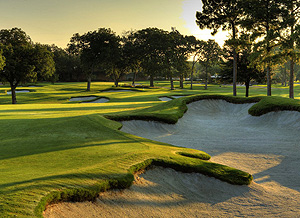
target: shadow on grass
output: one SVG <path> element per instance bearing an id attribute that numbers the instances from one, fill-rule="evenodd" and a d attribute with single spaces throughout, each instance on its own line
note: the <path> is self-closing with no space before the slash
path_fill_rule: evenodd
<path id="1" fill-rule="evenodd" d="M 94 183 L 96 183 L 98 179 L 100 181 L 111 179 L 116 179 L 124 177 L 129 173 L 119 173 L 115 174 L 107 173 L 108 174 L 102 173 L 69 173 L 71 174 L 54 175 L 48 176 L 27 180 L 2 184 L 0 186 L 1 191 L 0 194 L 12 194 L 12 193 L 26 190 L 30 190 L 40 188 L 44 190 L 48 188 L 54 189 L 65 188 L 74 188 L 76 185 L 76 188 L 85 187 L 86 189 L 90 185 L 82 183 L 81 185 L 73 183 L 70 183 L 70 181 L 88 180 L 95 180 Z M 14 187 L 13 189 L 10 187 Z M 9 188 L 6 190 L 4 189 Z"/>
<path id="2" fill-rule="evenodd" d="M 122 125 L 112 121 L 106 120 L 98 115 L 91 115 L 87 116 L 83 116 L 62 118 L 35 119 L 29 120 L 16 119 L 8 120 L 2 119 L 0 126 L 0 160 L 2 160 L 19 157 L 46 153 L 81 148 L 123 144 L 130 147 L 145 142 L 150 142 L 150 140 L 135 137 L 117 130 L 117 128 Z M 103 122 L 108 125 L 102 125 Z"/>

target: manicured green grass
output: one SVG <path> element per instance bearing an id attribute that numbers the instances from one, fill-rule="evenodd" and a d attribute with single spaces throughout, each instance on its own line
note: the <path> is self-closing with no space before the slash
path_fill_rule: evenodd
<path id="1" fill-rule="evenodd" d="M 64 83 L 52 85 L 47 83 L 42 83 L 40 87 L 21 87 L 35 92 L 17 94 L 18 105 L 10 105 L 10 96 L 4 94 L 8 87 L 0 86 L 0 147 L 0 211 L 1 217 L 40 217 L 44 208 L 47 203 L 63 200 L 79 201 L 84 200 L 92 200 L 96 197 L 98 192 L 111 188 L 127 188 L 132 182 L 133 178 L 132 173 L 151 164 L 162 165 L 186 172 L 199 172 L 233 184 L 249 184 L 253 178 L 249 174 L 232 168 L 207 161 L 209 155 L 203 152 L 153 141 L 128 134 L 119 131 L 121 124 L 104 117 L 108 117 L 118 120 L 142 118 L 174 123 L 183 115 L 187 108 L 186 104 L 198 100 L 208 98 L 224 99 L 236 103 L 261 101 L 256 111 L 269 111 L 277 105 L 282 108 L 291 105 L 298 110 L 298 101 L 279 98 L 231 98 L 229 89 L 210 85 L 208 92 L 200 89 L 192 90 L 184 89 L 171 91 L 165 88 L 149 89 L 139 89 L 135 92 L 111 93 L 102 91 L 112 88 L 112 83 L 93 83 L 91 92 L 85 92 L 85 83 Z M 110 99 L 109 103 L 97 104 L 80 104 L 67 101 L 72 97 L 89 96 L 105 97 Z M 160 102 L 158 96 L 191 95 L 191 96 L 173 100 L 169 102 Z M 222 94 L 222 90 L 228 90 L 223 93 L 225 97 L 217 94 Z"/>

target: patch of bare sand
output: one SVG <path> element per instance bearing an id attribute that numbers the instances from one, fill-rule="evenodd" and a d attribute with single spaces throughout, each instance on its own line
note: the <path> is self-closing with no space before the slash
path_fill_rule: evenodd
<path id="1" fill-rule="evenodd" d="M 129 189 L 120 191 L 116 190 L 101 193 L 96 202 L 70 203 L 63 203 L 49 206 L 43 215 L 48 218 L 71 218 L 113 217 L 247 217 L 251 216 L 256 217 L 297 217 L 300 213 L 300 207 L 298 203 L 300 199 L 299 192 L 286 188 L 280 187 L 279 183 L 273 183 L 269 186 L 253 183 L 249 186 L 235 186 L 200 174 L 192 173 L 183 173 L 168 169 L 156 167 L 136 177 L 135 183 Z"/>

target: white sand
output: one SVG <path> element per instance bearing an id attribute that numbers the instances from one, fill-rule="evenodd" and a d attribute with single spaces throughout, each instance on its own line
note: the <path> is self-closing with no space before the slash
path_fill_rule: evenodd
<path id="1" fill-rule="evenodd" d="M 46 217 L 250 217 L 299 217 L 300 211 L 300 153 L 300 137 L 299 133 L 300 127 L 300 112 L 274 112 L 258 117 L 252 117 L 246 113 L 252 104 L 235 105 L 219 100 L 204 100 L 188 105 L 189 109 L 183 118 L 175 125 L 162 124 L 157 122 L 129 121 L 123 122 L 123 131 L 144 137 L 173 144 L 202 150 L 212 155 L 212 161 L 228 165 L 251 173 L 254 177 L 254 182 L 249 186 L 236 186 L 197 174 L 183 174 L 173 170 L 160 168 L 148 171 L 129 189 L 124 191 L 110 191 L 106 193 L 101 193 L 99 200 L 95 203 L 88 202 L 80 203 L 65 203 L 49 207 L 46 213 Z"/>
<path id="2" fill-rule="evenodd" d="M 133 90 L 109 90 L 105 91 L 105 90 L 101 92 L 109 92 L 107 93 L 112 92 L 136 92 Z"/>
<path id="3" fill-rule="evenodd" d="M 94 101 L 86 102 L 81 102 L 84 103 L 105 103 L 109 101 L 109 99 L 105 98 L 100 98 Z"/>
<path id="4" fill-rule="evenodd" d="M 89 97 L 75 97 L 70 99 L 69 101 L 88 101 L 92 100 L 97 99 L 97 97 L 91 96 Z"/>
<path id="5" fill-rule="evenodd" d="M 97 97 L 91 96 L 89 97 L 78 97 L 72 98 L 68 101 L 83 101 L 80 103 L 105 103 L 109 101 L 109 99 L 105 98 L 101 98 L 97 99 Z M 95 101 L 90 101 L 93 100 Z M 89 102 L 84 102 L 87 101 Z M 95 99 L 97 100 L 94 100 Z"/>
<path id="6" fill-rule="evenodd" d="M 178 98 L 185 97 L 187 96 L 170 96 L 173 98 Z"/>
<path id="7" fill-rule="evenodd" d="M 299 192 L 282 187 L 278 183 L 273 183 L 266 186 L 257 183 L 253 183 L 249 186 L 236 186 L 225 183 L 213 178 L 194 173 L 184 174 L 171 169 L 155 168 L 136 178 L 136 182 L 129 189 L 120 191 L 116 190 L 101 193 L 96 202 L 70 203 L 64 203 L 49 206 L 43 215 L 48 218 L 71 218 L 114 217 L 130 217 L 134 218 L 143 217 L 248 217 L 252 216 L 257 217 L 297 217 L 300 213 L 300 207 L 298 203 L 300 196 Z"/>
<path id="8" fill-rule="evenodd" d="M 31 91 L 28 90 L 16 90 L 15 93 L 27 93 Z M 11 91 L 7 91 L 7 95 L 11 95 Z"/>
<path id="9" fill-rule="evenodd" d="M 166 97 L 159 97 L 159 100 L 164 101 L 168 101 L 172 100 L 172 98 Z"/>

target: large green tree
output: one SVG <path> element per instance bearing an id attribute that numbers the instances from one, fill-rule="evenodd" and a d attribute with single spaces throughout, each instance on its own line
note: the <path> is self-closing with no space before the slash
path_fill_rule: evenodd
<path id="1" fill-rule="evenodd" d="M 254 43 L 254 52 L 252 55 L 252 62 L 256 65 L 266 69 L 267 75 L 267 95 L 271 97 L 272 71 L 272 67 L 276 65 L 282 58 L 278 54 L 278 49 L 276 50 L 279 44 L 279 34 L 285 27 L 281 25 L 280 21 L 283 17 L 284 9 L 282 4 L 282 0 L 245 0 L 243 5 L 243 9 L 246 17 L 242 25 L 252 34 L 252 39 Z"/>
<path id="2" fill-rule="evenodd" d="M 205 72 L 205 90 L 207 89 L 208 83 L 208 76 L 210 68 L 218 62 L 220 61 L 221 56 L 222 52 L 220 46 L 213 40 L 208 40 L 208 41 L 204 43 L 200 54 L 199 64 L 204 68 Z"/>
<path id="3" fill-rule="evenodd" d="M 236 90 L 237 68 L 237 55 L 235 45 L 236 41 L 238 37 L 238 28 L 243 17 L 243 13 L 242 9 L 240 5 L 241 0 L 201 0 L 203 5 L 202 12 L 197 12 L 196 16 L 197 20 L 196 21 L 201 30 L 207 28 L 212 30 L 213 35 L 217 33 L 221 29 L 225 31 L 231 31 L 231 39 L 233 59 L 233 95 L 236 96 Z"/>
<path id="4" fill-rule="evenodd" d="M 239 73 L 237 78 L 237 82 L 238 82 L 245 85 L 245 97 L 249 97 L 249 94 L 251 81 L 255 81 L 256 82 L 261 83 L 266 81 L 266 76 L 264 70 L 260 70 L 254 66 L 250 66 L 250 62 L 249 58 L 251 54 L 252 50 L 251 49 L 251 42 L 250 44 L 248 40 L 245 40 L 249 37 L 246 35 L 242 36 L 241 38 L 244 38 L 243 42 L 244 42 L 240 47 L 239 51 L 237 54 L 237 65 Z M 223 50 L 224 56 L 224 57 L 227 61 L 221 64 L 222 70 L 219 76 L 220 76 L 220 80 L 223 82 L 228 82 L 232 81 L 232 64 L 233 60 L 229 57 L 233 56 L 230 53 L 232 52 L 228 48 L 225 43 L 225 45 Z"/>
<path id="5" fill-rule="evenodd" d="M 283 14 L 283 18 L 285 18 L 281 20 L 281 26 L 285 26 L 285 30 L 284 30 L 280 32 L 281 38 L 281 48 L 284 54 L 289 62 L 290 66 L 289 92 L 289 96 L 290 98 L 294 98 L 294 84 L 295 72 L 294 74 L 295 68 L 295 62 L 299 60 L 300 58 L 299 50 L 296 47 L 296 43 L 299 42 L 300 38 L 300 2 L 297 0 L 286 0 L 282 1 L 282 3 L 283 8 L 284 6 L 285 11 Z"/>
<path id="6" fill-rule="evenodd" d="M 206 43 L 202 40 L 199 40 L 197 39 L 193 36 L 187 36 L 186 39 L 190 49 L 190 53 L 189 54 L 191 58 L 192 56 L 191 66 L 192 64 L 191 69 L 190 80 L 191 84 L 190 85 L 190 89 L 193 89 L 193 83 L 195 67 L 196 65 L 199 61 L 201 57 L 201 55 L 200 55 L 203 48 L 204 43 Z"/>
<path id="7" fill-rule="evenodd" d="M 18 28 L 14 28 L 10 29 L 4 29 L 0 31 L 0 42 L 2 45 L 3 55 L 5 58 L 6 64 L 4 68 L 0 72 L 0 76 L 1 80 L 10 84 L 12 96 L 12 103 L 15 104 L 17 103 L 15 88 L 22 82 L 35 81 L 39 78 L 45 78 L 49 77 L 54 74 L 55 69 L 54 64 L 51 53 L 46 48 L 46 47 L 38 44 L 34 45 L 29 36 L 22 30 Z"/>
<path id="8" fill-rule="evenodd" d="M 123 56 L 125 57 L 126 61 L 126 65 L 127 69 L 131 71 L 133 73 L 132 86 L 135 86 L 135 82 L 138 72 L 139 74 L 142 70 L 141 64 L 142 56 L 143 53 L 141 53 L 142 51 L 137 47 L 139 46 L 138 41 L 135 36 L 136 32 L 137 31 L 127 31 L 122 38 L 122 44 L 123 44 L 122 48 Z"/>
<path id="9" fill-rule="evenodd" d="M 109 74 L 113 74 L 114 75 L 116 67 L 115 63 L 115 59 L 119 58 L 118 50 L 120 45 L 120 37 L 116 35 L 117 34 L 110 29 L 104 28 L 99 28 L 99 30 L 91 31 L 82 35 L 77 33 L 73 35 L 68 46 L 68 51 L 79 56 L 84 70 L 86 74 L 87 80 L 87 91 L 90 91 L 92 78 L 95 73 L 100 71 L 104 71 Z"/>
<path id="10" fill-rule="evenodd" d="M 2 55 L 3 53 L 2 49 L 0 51 L 0 71 L 2 71 L 5 65 L 5 57 Z M 2 48 L 2 44 L 1 46 L 0 44 L 0 48 Z"/>
<path id="11" fill-rule="evenodd" d="M 58 76 L 55 75 L 56 71 L 54 58 L 54 54 L 50 51 L 48 49 L 48 45 L 45 45 L 37 43 L 38 44 L 34 44 L 33 55 L 34 64 L 35 68 L 34 70 L 37 74 L 37 77 L 33 79 L 35 80 L 39 80 L 40 81 L 45 80 L 49 81 L 54 82 Z"/>
<path id="12" fill-rule="evenodd" d="M 188 66 L 187 62 L 190 55 L 193 51 L 193 48 L 190 42 L 191 42 L 190 37 L 186 36 L 184 36 L 177 31 L 177 30 L 173 29 L 173 31 L 169 33 L 169 47 L 167 51 L 169 51 L 170 55 L 166 56 L 170 58 L 170 61 L 167 62 L 172 66 L 174 74 L 180 78 L 180 88 L 183 88 L 184 77 L 187 75 Z M 171 89 L 173 89 L 173 80 L 171 80 Z"/>
<path id="13" fill-rule="evenodd" d="M 166 51 L 168 48 L 168 32 L 161 29 L 155 28 L 148 28 L 137 31 L 134 36 L 136 41 L 136 47 L 137 51 L 140 55 L 141 59 L 140 60 L 140 65 L 142 68 L 145 75 L 149 76 L 150 82 L 150 87 L 154 87 L 154 77 L 161 74 L 161 73 L 166 71 Z"/>
<path id="14" fill-rule="evenodd" d="M 83 76 L 82 68 L 81 67 L 80 60 L 79 56 L 70 53 L 65 50 L 54 45 L 50 45 L 52 46 L 48 46 L 48 50 L 49 50 L 53 53 L 53 57 L 55 64 L 56 74 L 58 75 L 59 81 L 69 82 L 72 81 L 79 81 L 81 76 Z"/>

